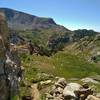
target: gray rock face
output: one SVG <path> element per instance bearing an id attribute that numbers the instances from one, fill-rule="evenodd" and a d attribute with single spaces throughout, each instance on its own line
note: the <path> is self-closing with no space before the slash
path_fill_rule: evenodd
<path id="1" fill-rule="evenodd" d="M 43 28 L 47 28 L 51 25 L 52 27 L 52 25 L 56 25 L 56 24 L 53 20 L 52 18 L 43 18 L 32 15 L 17 11 L 12 9 L 4 8 L 0 8 L 0 11 L 4 12 L 9 26 L 11 29 L 24 30 L 28 29 Z"/>
<path id="2" fill-rule="evenodd" d="M 2 13 L 0 13 L 0 100 L 11 100 L 10 96 L 11 96 L 16 93 L 16 90 L 14 90 L 19 88 L 17 88 L 18 86 L 18 79 L 20 76 L 19 74 L 21 70 L 20 69 L 20 60 L 17 55 L 17 49 L 16 51 L 14 47 L 10 48 L 8 37 L 9 34 L 7 25 L 4 17 Z"/>
<path id="3" fill-rule="evenodd" d="M 9 95 L 8 92 L 9 94 L 9 88 L 8 90 L 9 86 L 8 88 L 7 83 L 6 79 L 7 79 L 5 72 L 5 66 L 6 54 L 5 56 L 6 52 L 6 47 L 7 49 L 6 45 L 8 45 L 7 42 L 7 40 L 6 40 L 8 32 L 7 33 L 6 27 L 7 29 L 5 22 L 4 17 L 2 13 L 0 13 L 0 100 L 7 100 L 7 99 Z M 3 32 L 4 30 L 4 34 Z"/>
<path id="4" fill-rule="evenodd" d="M 10 29 L 15 31 L 18 30 L 18 31 L 22 30 L 26 31 L 24 30 L 35 30 L 33 29 L 37 30 L 46 29 L 50 29 L 51 31 L 63 33 L 68 31 L 68 29 L 67 29 L 63 26 L 59 25 L 58 26 L 52 18 L 50 18 L 40 17 L 32 15 L 22 12 L 7 8 L 0 8 L 0 12 L 1 10 L 5 15 L 7 20 L 8 26 Z"/>

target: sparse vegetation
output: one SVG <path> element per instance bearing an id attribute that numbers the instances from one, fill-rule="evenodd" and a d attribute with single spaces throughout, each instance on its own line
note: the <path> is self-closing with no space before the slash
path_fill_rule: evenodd
<path id="1" fill-rule="evenodd" d="M 23 55 L 27 57 L 25 59 L 24 57 L 24 66 L 28 66 L 25 68 L 33 68 L 31 67 L 39 69 L 44 72 L 55 75 L 56 76 L 60 76 L 68 78 L 74 77 L 78 77 L 80 78 L 93 75 L 93 74 L 95 75 L 100 74 L 99 70 L 100 70 L 99 66 L 95 65 L 97 64 L 92 64 L 87 61 L 84 58 L 80 57 L 75 56 L 77 55 L 72 55 L 68 53 L 65 53 L 62 51 L 50 57 L 43 56 L 39 56 L 33 55 L 34 56 L 25 55 L 25 54 Z M 32 75 L 30 76 L 28 77 L 34 77 L 34 72 L 36 76 L 36 74 L 33 69 L 32 70 L 30 70 L 29 75 Z M 30 57 L 31 60 L 27 61 L 29 59 L 28 57 Z M 26 65 L 30 64 L 29 65 L 29 66 Z M 33 70 L 32 74 L 31 72 Z M 28 72 L 28 69 L 27 70 Z"/>

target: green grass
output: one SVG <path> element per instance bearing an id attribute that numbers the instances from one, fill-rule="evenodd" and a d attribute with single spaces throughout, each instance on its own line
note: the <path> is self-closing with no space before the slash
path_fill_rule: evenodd
<path id="1" fill-rule="evenodd" d="M 51 57 L 41 56 L 35 56 L 37 55 L 29 56 L 28 54 L 23 56 L 26 56 L 26 58 L 22 58 L 24 61 L 24 66 L 27 65 L 26 69 L 29 66 L 31 66 L 33 69 L 29 70 L 31 71 L 26 70 L 26 71 L 29 76 L 28 78 L 32 77 L 33 75 L 34 77 L 34 73 L 36 76 L 36 72 L 34 72 L 33 68 L 34 69 L 35 68 L 36 68 L 43 72 L 55 75 L 55 76 L 59 76 L 67 78 L 71 78 L 73 77 L 80 78 L 88 76 L 92 76 L 95 75 L 100 74 L 100 67 L 95 64 L 92 64 L 86 61 L 84 58 L 76 56 L 77 55 L 72 55 L 69 53 L 60 52 L 55 55 Z M 28 58 L 30 58 L 29 62 L 28 59 Z"/>
<path id="2" fill-rule="evenodd" d="M 94 74 L 100 74 L 100 72 L 97 70 L 100 70 L 100 67 L 99 69 L 96 65 L 88 63 L 86 60 L 80 57 L 78 57 L 74 55 L 63 53 L 62 52 L 58 54 L 53 57 L 54 60 L 53 61 L 54 66 L 56 66 L 55 69 L 55 70 L 57 74 L 58 75 L 62 75 L 60 76 L 68 78 L 75 77 L 82 78 L 83 77 L 90 76 Z"/>
<path id="3" fill-rule="evenodd" d="M 81 57 L 71 54 L 67 52 L 66 53 L 62 51 L 50 57 L 42 56 L 32 55 L 32 56 L 28 54 L 22 54 L 20 55 L 22 63 L 22 64 L 25 68 L 24 75 L 25 81 L 29 84 L 27 85 L 31 85 L 33 81 L 35 82 L 39 82 L 44 80 L 48 78 L 43 78 L 43 76 L 41 73 L 42 76 L 40 77 L 39 78 L 38 73 L 40 73 L 44 72 L 52 75 L 57 76 L 63 77 L 67 79 L 74 78 L 81 78 L 85 77 L 92 76 L 100 75 L 100 67 L 98 65 L 94 64 L 92 64 L 88 62 L 81 56 Z M 27 95 L 29 94 L 30 96 L 30 92 L 27 91 L 30 91 L 28 87 L 26 86 L 20 86 L 20 96 Z M 100 86 L 98 83 L 96 86 L 96 91 L 99 91 L 100 93 Z M 41 99 L 42 100 L 43 100 L 42 96 Z M 90 85 L 93 86 L 93 84 Z M 77 82 L 79 82 L 78 80 Z"/>

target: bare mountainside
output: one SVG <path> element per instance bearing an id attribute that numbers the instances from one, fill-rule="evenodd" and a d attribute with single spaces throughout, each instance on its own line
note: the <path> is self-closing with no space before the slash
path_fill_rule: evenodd
<path id="1" fill-rule="evenodd" d="M 51 18 L 39 17 L 29 14 L 22 12 L 7 8 L 0 8 L 0 11 L 4 13 L 6 17 L 8 24 L 9 28 L 15 30 L 26 30 L 41 29 L 54 28 L 59 31 L 59 30 L 64 31 L 68 30 L 62 26 L 56 24 L 54 20 Z"/>

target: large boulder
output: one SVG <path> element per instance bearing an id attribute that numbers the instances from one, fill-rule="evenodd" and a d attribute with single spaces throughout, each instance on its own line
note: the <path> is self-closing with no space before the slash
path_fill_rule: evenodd
<path id="1" fill-rule="evenodd" d="M 75 93 L 75 91 L 79 91 L 81 87 L 81 85 L 77 83 L 71 83 L 67 84 L 67 85 L 64 89 L 63 91 L 63 95 L 65 99 L 65 100 L 67 99 L 71 100 L 69 99 L 76 99 L 77 97 Z"/>

